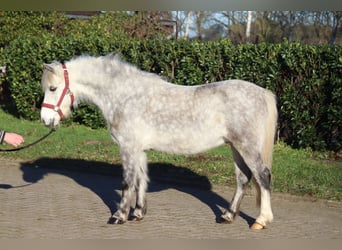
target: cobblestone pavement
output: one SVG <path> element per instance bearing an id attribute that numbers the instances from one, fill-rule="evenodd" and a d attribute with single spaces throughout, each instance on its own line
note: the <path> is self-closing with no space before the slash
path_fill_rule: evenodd
<path id="1" fill-rule="evenodd" d="M 170 238 L 237 239 L 243 238 L 266 239 L 325 239 L 342 239 L 342 203 L 322 200 L 311 200 L 306 198 L 274 193 L 272 197 L 272 203 L 275 220 L 268 228 L 259 232 L 255 232 L 249 229 L 249 225 L 258 213 L 255 203 L 255 196 L 250 190 L 244 198 L 240 215 L 233 224 L 220 224 L 215 222 L 232 197 L 234 189 L 222 186 L 213 186 L 211 190 L 179 184 L 161 179 L 157 181 L 152 178 L 147 196 L 148 202 L 148 210 L 145 219 L 139 222 L 130 221 L 122 225 L 115 225 L 107 224 L 108 219 L 115 210 L 116 206 L 120 199 L 121 178 L 117 176 L 65 168 L 48 168 L 15 160 L 0 159 L 0 238 L 72 239 L 137 238 L 166 239 Z"/>

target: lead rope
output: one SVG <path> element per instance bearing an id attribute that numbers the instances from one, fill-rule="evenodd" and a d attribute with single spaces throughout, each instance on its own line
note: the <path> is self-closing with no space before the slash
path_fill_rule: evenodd
<path id="1" fill-rule="evenodd" d="M 46 138 L 54 132 L 57 130 L 54 128 L 52 128 L 48 133 L 39 139 L 34 142 L 24 146 L 18 148 L 6 149 L 0 149 L 1 152 L 10 152 L 22 150 L 30 147 L 40 142 Z"/>

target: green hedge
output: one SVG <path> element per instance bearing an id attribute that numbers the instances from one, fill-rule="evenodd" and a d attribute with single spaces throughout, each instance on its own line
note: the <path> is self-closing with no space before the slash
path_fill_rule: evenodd
<path id="1" fill-rule="evenodd" d="M 342 82 L 342 46 L 316 46 L 285 42 L 279 44 L 235 45 L 226 40 L 205 43 L 194 41 L 158 39 L 132 40 L 121 33 L 104 34 L 92 29 L 84 33 L 72 33 L 65 37 L 50 33 L 43 33 L 39 36 L 33 36 L 25 34 L 14 39 L 2 50 L 0 62 L 7 65 L 7 77 L 1 81 L 10 85 L 10 89 L 19 115 L 28 119 L 39 119 L 39 112 L 43 96 L 40 85 L 43 63 L 55 60 L 67 60 L 80 54 L 103 55 L 114 51 L 118 53 L 126 60 L 144 70 L 156 73 L 177 84 L 192 85 L 229 79 L 242 79 L 254 82 L 273 91 L 278 97 L 280 139 L 295 147 L 311 147 L 317 150 L 339 150 L 341 146 Z M 84 106 L 77 110 L 73 117 L 74 121 L 83 123 L 94 128 L 104 126 L 104 120 L 97 109 L 89 106 Z"/>

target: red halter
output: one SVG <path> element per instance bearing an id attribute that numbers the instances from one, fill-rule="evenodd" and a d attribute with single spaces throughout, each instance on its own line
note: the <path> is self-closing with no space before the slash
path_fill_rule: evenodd
<path id="1" fill-rule="evenodd" d="M 60 105 L 61 105 L 66 94 L 69 94 L 71 99 L 71 107 L 73 104 L 74 100 L 74 96 L 72 92 L 70 91 L 69 86 L 69 81 L 68 72 L 66 68 L 65 64 L 62 64 L 63 70 L 64 70 L 64 74 L 65 86 L 61 95 L 56 105 L 45 103 L 42 104 L 42 107 L 52 109 L 58 113 L 62 121 L 65 118 L 62 111 L 61 112 Z"/>

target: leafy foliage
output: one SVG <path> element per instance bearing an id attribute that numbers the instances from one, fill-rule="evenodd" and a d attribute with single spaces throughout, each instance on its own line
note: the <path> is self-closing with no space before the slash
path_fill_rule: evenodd
<path id="1" fill-rule="evenodd" d="M 67 19 L 65 15 L 54 12 L 49 12 L 19 11 L 0 11 L 0 47 L 3 47 L 9 44 L 13 40 L 17 38 L 19 34 L 29 34 L 34 36 L 38 36 L 42 33 L 53 33 L 63 35 L 64 26 L 66 25 Z"/>
<path id="2" fill-rule="evenodd" d="M 278 96 L 279 122 L 280 138 L 293 147 L 311 147 L 317 150 L 329 149 L 337 151 L 341 149 L 342 78 L 342 46 L 325 46 L 305 45 L 285 41 L 278 44 L 233 44 L 227 40 L 223 40 L 205 43 L 197 41 L 180 40 L 176 41 L 165 39 L 163 33 L 156 33 L 152 36 L 147 32 L 148 39 L 132 38 L 127 34 L 131 26 L 127 24 L 129 16 L 118 13 L 98 16 L 90 20 L 77 20 L 69 23 L 59 17 L 48 27 L 55 27 L 56 23 L 66 22 L 63 27 L 59 26 L 58 32 L 52 32 L 52 29 L 42 29 L 40 33 L 30 32 L 19 32 L 13 39 L 0 41 L 0 43 L 8 45 L 0 50 L 0 63 L 7 66 L 6 78 L 2 79 L 2 84 L 8 84 L 18 113 L 22 117 L 35 120 L 39 118 L 39 111 L 43 96 L 40 85 L 43 63 L 55 60 L 67 60 L 81 54 L 102 55 L 116 51 L 126 60 L 144 70 L 156 73 L 177 84 L 192 85 L 229 79 L 242 79 L 250 81 L 273 91 Z M 73 120 L 94 128 L 105 126 L 103 118 L 98 110 L 86 105 L 74 112 Z M 124 22 L 128 25 L 118 25 Z"/>

